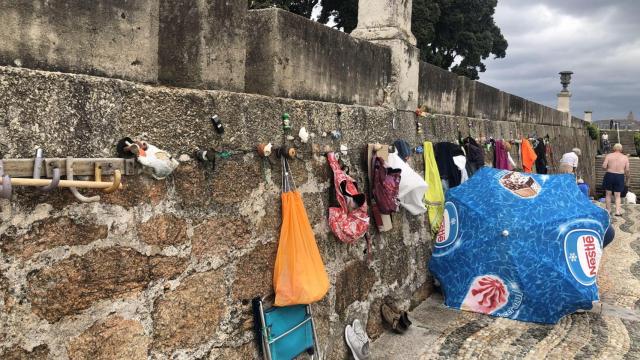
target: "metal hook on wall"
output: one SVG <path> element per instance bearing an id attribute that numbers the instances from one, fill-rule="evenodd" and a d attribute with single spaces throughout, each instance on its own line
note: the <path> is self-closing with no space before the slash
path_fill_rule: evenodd
<path id="1" fill-rule="evenodd" d="M 84 203 L 95 202 L 100 201 L 100 196 L 86 197 L 79 193 L 76 187 L 68 187 L 72 193 L 79 201 Z M 66 170 L 67 180 L 73 181 L 73 165 L 74 159 L 71 157 L 67 157 L 66 164 Z"/>
<path id="2" fill-rule="evenodd" d="M 34 163 L 33 179 L 40 179 L 41 177 L 42 168 L 44 159 L 43 158 L 43 153 L 42 149 L 36 149 L 36 155 Z M 37 188 L 43 192 L 48 192 L 58 187 L 60 180 L 61 172 L 59 168 L 55 167 L 53 170 L 53 175 L 51 183 L 48 185 Z"/>
<path id="3" fill-rule="evenodd" d="M 121 175 L 122 177 L 121 170 L 118 169 L 114 170 L 114 177 L 112 185 L 108 188 L 103 189 L 102 192 L 107 194 L 112 193 L 119 189 L 121 184 Z M 101 179 L 102 172 L 102 168 L 99 164 L 95 164 L 95 181 L 98 182 L 102 182 L 102 177 Z"/>
<path id="4" fill-rule="evenodd" d="M 0 198 L 9 199 L 11 198 L 12 190 L 11 177 L 7 175 L 3 176 L 4 172 L 4 169 L 2 160 L 0 158 L 0 178 L 2 178 L 2 183 L 0 186 Z"/>

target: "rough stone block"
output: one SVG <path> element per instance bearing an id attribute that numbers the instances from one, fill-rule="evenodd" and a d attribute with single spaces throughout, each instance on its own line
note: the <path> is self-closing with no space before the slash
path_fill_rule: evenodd
<path id="1" fill-rule="evenodd" d="M 80 1 L 73 2 L 63 1 L 28 0 L 3 2 L 0 21 L 3 25 L 0 29 L 0 65 L 22 66 L 32 68 L 68 72 L 74 72 L 146 82 L 155 82 L 157 78 L 158 16 L 158 0 L 141 0 L 137 1 L 115 0 Z"/>
<path id="2" fill-rule="evenodd" d="M 206 341 L 214 334 L 226 309 L 225 304 L 225 296 L 227 292 L 222 271 L 212 271 L 193 275 L 183 280 L 181 284 L 174 290 L 167 293 L 164 297 L 157 301 L 153 315 L 154 323 L 154 333 L 153 348 L 163 352 L 169 352 L 173 349 L 194 347 Z"/>
<path id="3" fill-rule="evenodd" d="M 29 258 L 36 254 L 45 250 L 54 248 L 58 246 L 64 246 L 85 245 L 97 240 L 106 238 L 108 230 L 106 225 L 98 225 L 82 222 L 76 222 L 79 220 L 64 217 L 46 219 L 33 226 L 31 230 L 25 234 L 16 238 L 12 237 L 6 232 L 0 235 L 0 248 L 8 255 L 19 256 L 23 258 Z"/>
<path id="4" fill-rule="evenodd" d="M 329 101 L 348 104 L 374 105 L 383 103 L 383 91 L 391 76 L 391 56 L 388 48 L 353 38 L 349 35 L 285 11 L 274 9 L 249 11 L 247 22 L 252 29 L 247 35 L 247 53 L 245 83 L 245 92 L 298 99 Z"/>
<path id="5" fill-rule="evenodd" d="M 123 359 L 136 360 L 140 360 L 147 359 L 147 352 L 151 339 L 145 335 L 143 327 L 140 322 L 133 320 L 128 320 L 118 316 L 112 316 L 94 324 L 77 337 L 73 338 L 68 344 L 67 349 L 69 359 L 74 360 L 86 359 L 101 360 Z"/>
<path id="6" fill-rule="evenodd" d="M 256 249 L 240 258 L 236 264 L 236 276 L 232 289 L 233 297 L 238 300 L 249 300 L 256 296 L 264 296 L 273 292 L 273 270 L 275 262 L 277 249 L 277 243 L 273 242 L 265 245 L 258 245 Z"/>
<path id="7" fill-rule="evenodd" d="M 154 217 L 138 226 L 138 236 L 141 240 L 150 245 L 167 246 L 174 246 L 179 245 L 187 241 L 187 225 L 185 220 L 170 214 L 161 214 Z"/>
<path id="8" fill-rule="evenodd" d="M 207 220 L 195 227 L 192 239 L 192 253 L 197 259 L 201 259 L 213 256 L 216 257 L 224 257 L 231 249 L 239 249 L 245 246 L 251 240 L 251 231 L 247 224 L 241 219 L 232 217 L 216 217 Z"/>
<path id="9" fill-rule="evenodd" d="M 364 261 L 355 260 L 347 264 L 341 272 L 337 276 L 335 287 L 336 291 L 336 300 L 335 309 L 342 319 L 344 318 L 347 307 L 356 301 L 362 301 L 366 299 L 371 289 L 376 281 L 376 276 L 373 270 L 369 268 Z"/>
<path id="10" fill-rule="evenodd" d="M 159 10 L 160 19 L 158 47 L 159 79 L 162 83 L 186 87 L 240 91 L 244 91 L 245 55 L 245 19 L 247 11 L 247 0 L 175 0 L 169 1 L 161 0 Z"/>
<path id="11" fill-rule="evenodd" d="M 3 352 L 0 352 L 0 358 L 4 360 L 44 360 L 48 359 L 49 353 L 49 349 L 45 344 L 33 347 L 32 351 L 28 351 L 22 348 L 18 347 L 9 348 Z"/>
<path id="12" fill-rule="evenodd" d="M 82 256 L 74 255 L 51 266 L 36 271 L 28 275 L 28 294 L 34 313 L 50 322 L 55 322 L 65 316 L 77 313 L 90 307 L 94 302 L 107 299 L 126 298 L 134 295 L 146 287 L 151 281 L 163 278 L 172 278 L 179 274 L 185 267 L 185 261 L 179 258 L 167 257 L 148 257 L 141 254 L 132 249 L 116 247 L 112 248 L 94 250 Z"/>
<path id="13" fill-rule="evenodd" d="M 427 106 L 430 113 L 448 114 L 452 115 L 456 113 L 459 81 L 457 75 L 434 65 L 421 61 L 420 65 L 418 106 Z"/>

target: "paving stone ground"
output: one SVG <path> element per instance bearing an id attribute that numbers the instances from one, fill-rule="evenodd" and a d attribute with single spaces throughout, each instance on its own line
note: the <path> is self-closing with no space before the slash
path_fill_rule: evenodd
<path id="1" fill-rule="evenodd" d="M 414 310 L 410 315 L 415 325 L 404 335 L 386 333 L 373 343 L 371 350 L 374 359 L 523 359 L 640 359 L 640 205 L 625 205 L 623 217 L 614 219 L 616 234 L 615 241 L 605 250 L 598 279 L 602 303 L 590 312 L 566 316 L 557 325 L 544 325 L 521 322 L 451 309 L 444 307 L 442 297 L 437 294 L 432 296 Z"/>

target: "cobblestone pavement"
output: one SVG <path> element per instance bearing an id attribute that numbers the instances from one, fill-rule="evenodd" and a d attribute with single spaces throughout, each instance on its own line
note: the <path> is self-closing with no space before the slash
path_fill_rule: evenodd
<path id="1" fill-rule="evenodd" d="M 405 335 L 398 335 L 387 332 L 372 344 L 372 354 L 374 359 L 539 359 L 640 359 L 640 205 L 629 205 L 624 208 L 624 215 L 615 219 L 616 237 L 613 243 L 605 250 L 598 279 L 601 297 L 601 304 L 590 312 L 567 316 L 555 325 L 532 324 L 449 309 L 443 306 L 442 298 L 438 295 L 433 296 L 412 311 L 411 316 L 415 324 Z"/>

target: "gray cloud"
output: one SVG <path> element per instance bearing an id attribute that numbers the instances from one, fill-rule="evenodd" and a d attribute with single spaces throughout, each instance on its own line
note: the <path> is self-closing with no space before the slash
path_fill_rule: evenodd
<path id="1" fill-rule="evenodd" d="M 573 94 L 571 107 L 574 115 L 582 117 L 584 110 L 593 110 L 595 119 L 624 118 L 631 109 L 640 115 L 640 11 L 640 1 L 634 0 L 613 1 L 595 0 L 544 0 L 540 1 L 520 0 L 503 0 L 498 3 L 495 19 L 509 43 L 506 59 L 487 60 L 487 71 L 481 75 L 481 81 L 511 93 L 554 107 L 556 103 L 556 94 L 561 88 L 558 71 L 571 70 L 575 73 L 570 88 Z"/>

